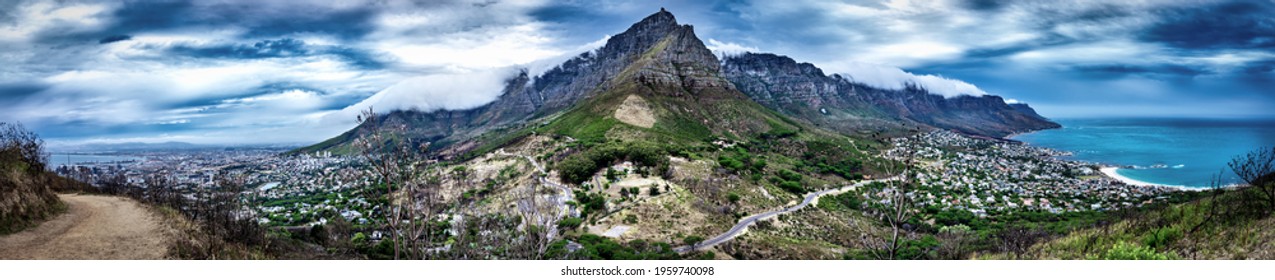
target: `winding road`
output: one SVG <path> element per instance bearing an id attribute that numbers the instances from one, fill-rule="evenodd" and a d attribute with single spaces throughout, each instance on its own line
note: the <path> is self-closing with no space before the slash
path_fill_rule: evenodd
<path id="1" fill-rule="evenodd" d="M 683 253 L 706 248 L 726 242 L 733 239 L 746 232 L 747 228 L 759 221 L 799 210 L 811 204 L 816 203 L 819 198 L 826 195 L 842 193 L 870 183 L 887 181 L 900 179 L 897 176 L 888 178 L 864 181 L 851 185 L 839 188 L 820 191 L 807 194 L 803 200 L 798 204 L 780 209 L 753 215 L 742 218 L 738 223 L 729 230 L 715 237 L 703 241 L 692 246 L 688 245 L 674 248 L 674 252 Z"/>

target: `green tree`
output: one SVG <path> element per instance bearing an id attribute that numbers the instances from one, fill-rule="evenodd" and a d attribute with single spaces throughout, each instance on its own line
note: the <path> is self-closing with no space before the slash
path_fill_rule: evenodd
<path id="1" fill-rule="evenodd" d="M 702 237 L 697 235 L 692 235 L 684 238 L 683 241 L 686 245 L 691 247 L 693 251 L 698 248 L 701 242 L 702 242 L 706 239 Z"/>

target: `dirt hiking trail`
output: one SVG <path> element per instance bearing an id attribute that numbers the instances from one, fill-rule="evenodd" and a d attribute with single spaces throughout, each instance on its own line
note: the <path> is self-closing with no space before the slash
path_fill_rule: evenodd
<path id="1" fill-rule="evenodd" d="M 0 259 L 162 259 L 166 257 L 169 237 L 161 223 L 161 217 L 132 200 L 111 196 L 68 194 L 59 194 L 59 198 L 68 206 L 67 212 L 36 227 L 6 236 L 0 236 Z"/>

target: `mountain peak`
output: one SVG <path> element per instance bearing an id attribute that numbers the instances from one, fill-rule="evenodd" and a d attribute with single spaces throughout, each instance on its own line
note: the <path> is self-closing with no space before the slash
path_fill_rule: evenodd
<path id="1" fill-rule="evenodd" d="M 634 27 L 641 26 L 649 26 L 653 25 L 662 26 L 672 26 L 676 27 L 678 24 L 675 17 L 672 13 L 661 7 L 660 11 L 659 11 L 648 16 L 631 27 L 630 30 Z"/>
<path id="2" fill-rule="evenodd" d="M 689 25 L 683 26 L 678 24 L 674 15 L 666 10 L 662 9 L 660 11 L 646 17 L 629 27 L 627 30 L 608 39 L 607 43 L 601 50 L 604 55 L 615 56 L 622 56 L 632 51 L 636 51 L 640 52 L 649 49 L 669 34 L 691 28 Z"/>

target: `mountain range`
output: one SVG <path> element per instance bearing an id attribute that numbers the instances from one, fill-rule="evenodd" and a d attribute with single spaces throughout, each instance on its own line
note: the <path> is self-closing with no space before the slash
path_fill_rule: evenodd
<path id="1" fill-rule="evenodd" d="M 838 74 L 828 75 L 813 65 L 775 54 L 747 53 L 718 59 L 695 34 L 692 26 L 679 24 L 673 14 L 662 9 L 607 40 L 603 47 L 577 56 L 533 78 L 525 71 L 507 80 L 502 95 L 493 102 L 470 110 L 394 110 L 326 141 L 292 152 L 332 151 L 338 153 L 351 153 L 351 142 L 368 133 L 393 133 L 391 138 L 433 143 L 430 148 L 448 158 L 500 145 L 524 133 L 551 132 L 574 137 L 601 137 L 628 134 L 659 135 L 653 141 L 682 140 L 740 139 L 770 133 L 820 128 L 848 135 L 868 136 L 899 135 L 921 130 L 947 129 L 973 135 L 1001 137 L 1016 133 L 1060 127 L 1024 104 L 1008 104 L 1000 97 L 991 95 L 944 97 L 912 84 L 900 90 L 874 88 Z"/>

